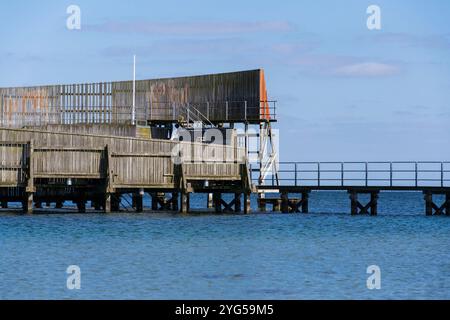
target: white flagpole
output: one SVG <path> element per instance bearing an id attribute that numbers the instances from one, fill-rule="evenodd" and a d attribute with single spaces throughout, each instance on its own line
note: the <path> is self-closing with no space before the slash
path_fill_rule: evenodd
<path id="1" fill-rule="evenodd" d="M 136 55 L 134 55 L 133 64 L 133 93 L 132 112 L 132 125 L 135 125 L 136 123 Z"/>

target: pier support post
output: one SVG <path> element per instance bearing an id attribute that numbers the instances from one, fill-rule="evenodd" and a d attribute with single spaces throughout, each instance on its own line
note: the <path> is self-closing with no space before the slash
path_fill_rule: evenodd
<path id="1" fill-rule="evenodd" d="M 151 207 L 152 211 L 157 211 L 158 209 L 158 204 L 157 193 L 153 193 L 149 194 L 151 195 Z"/>
<path id="2" fill-rule="evenodd" d="M 109 193 L 108 192 L 105 196 L 104 212 L 107 213 L 111 213 L 112 207 L 112 195 Z"/>
<path id="3" fill-rule="evenodd" d="M 92 205 L 93 207 L 96 211 L 100 211 L 101 209 L 101 205 L 100 200 L 99 202 L 96 198 L 96 200 L 92 201 Z"/>
<path id="4" fill-rule="evenodd" d="M 369 202 L 365 205 L 361 204 L 361 203 L 358 199 L 358 192 L 356 191 L 349 191 L 350 195 L 351 205 L 351 215 L 358 215 L 369 214 L 369 212 L 371 216 L 376 216 L 378 213 L 378 199 L 379 191 L 371 191 L 370 194 L 370 198 Z M 367 193 L 369 192 L 365 192 L 363 193 Z"/>
<path id="5" fill-rule="evenodd" d="M 425 206 L 425 212 L 427 216 L 432 216 L 433 214 L 433 196 L 431 192 L 427 192 L 424 194 Z"/>
<path id="6" fill-rule="evenodd" d="M 56 209 L 62 209 L 63 207 L 63 201 L 59 200 L 57 200 L 55 206 Z"/>
<path id="7" fill-rule="evenodd" d="M 121 195 L 118 193 L 114 194 L 111 194 L 111 211 L 116 212 L 120 211 Z"/>
<path id="8" fill-rule="evenodd" d="M 190 194 L 186 192 L 182 192 L 181 195 L 181 212 L 182 214 L 186 214 L 189 213 L 190 209 Z"/>
<path id="9" fill-rule="evenodd" d="M 371 193 L 370 206 L 370 215 L 373 216 L 377 216 L 378 212 L 378 196 L 379 198 L 378 192 L 373 192 Z"/>
<path id="10" fill-rule="evenodd" d="M 358 213 L 358 194 L 356 192 L 352 192 L 350 193 L 351 207 L 351 215 L 357 215 Z"/>
<path id="11" fill-rule="evenodd" d="M 301 203 L 302 213 L 309 213 L 309 192 L 303 192 L 302 195 Z"/>
<path id="12" fill-rule="evenodd" d="M 160 192 L 158 193 L 150 193 L 151 197 L 151 203 L 152 211 L 162 210 L 167 211 L 179 211 L 179 193 L 177 192 L 172 192 L 171 198 L 166 197 L 166 193 Z"/>
<path id="13" fill-rule="evenodd" d="M 86 201 L 83 199 L 79 199 L 81 200 L 78 200 L 77 204 L 78 212 L 81 213 L 86 213 Z"/>
<path id="14" fill-rule="evenodd" d="M 137 208 L 137 197 L 135 193 L 132 193 L 132 198 L 131 196 L 132 205 L 131 203 L 132 208 L 136 210 Z"/>
<path id="15" fill-rule="evenodd" d="M 281 200 L 276 199 L 274 203 L 273 202 L 273 206 L 272 211 L 275 212 L 280 212 L 281 210 Z"/>
<path id="16" fill-rule="evenodd" d="M 445 194 L 445 199 L 443 204 L 439 206 L 433 200 L 433 192 L 429 191 L 424 192 L 425 208 L 425 212 L 427 216 L 438 215 L 447 214 L 445 215 L 450 215 L 450 194 Z"/>
<path id="17" fill-rule="evenodd" d="M 234 202 L 235 209 L 235 213 L 240 213 L 242 212 L 241 205 L 241 194 L 239 193 L 235 193 Z"/>
<path id="18" fill-rule="evenodd" d="M 251 210 L 251 194 L 247 193 L 244 193 L 244 214 L 249 214 Z"/>
<path id="19" fill-rule="evenodd" d="M 208 193 L 207 198 L 207 207 L 208 209 L 212 209 L 214 206 L 213 195 L 212 193 Z"/>
<path id="20" fill-rule="evenodd" d="M 265 194 L 261 193 L 259 193 L 258 196 L 258 208 L 259 212 L 266 212 L 267 208 L 267 204 L 265 198 Z"/>
<path id="21" fill-rule="evenodd" d="M 289 197 L 287 192 L 283 192 L 281 195 L 281 212 L 284 213 L 289 213 Z"/>
<path id="22" fill-rule="evenodd" d="M 217 213 L 222 213 L 222 197 L 221 193 L 215 192 L 213 195 L 213 201 L 216 214 Z"/>
<path id="23" fill-rule="evenodd" d="M 25 199 L 23 201 L 23 212 L 27 214 L 32 214 L 33 212 L 33 193 L 26 193 Z"/>
<path id="24" fill-rule="evenodd" d="M 446 209 L 445 209 L 447 217 L 448 216 L 450 216 L 450 193 L 447 193 L 446 196 Z"/>
<path id="25" fill-rule="evenodd" d="M 144 195 L 142 190 L 140 190 L 140 191 L 134 194 L 133 195 L 133 201 L 135 210 L 139 213 L 143 212 L 143 195 Z"/>
<path id="26" fill-rule="evenodd" d="M 175 193 L 172 193 L 172 200 L 171 198 L 172 208 L 170 208 L 174 211 L 178 211 L 179 209 L 179 194 L 177 192 L 173 192 Z"/>

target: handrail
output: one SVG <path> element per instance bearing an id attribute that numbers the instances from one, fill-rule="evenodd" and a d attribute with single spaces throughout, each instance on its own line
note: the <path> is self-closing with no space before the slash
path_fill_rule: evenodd
<path id="1" fill-rule="evenodd" d="M 334 186 L 349 187 L 347 186 L 382 187 L 425 187 L 429 186 L 450 187 L 450 161 L 375 161 L 371 162 L 279 162 L 279 186 L 315 186 L 319 187 Z M 264 185 L 276 186 L 273 179 L 265 179 Z M 259 173 L 260 168 L 251 170 Z M 252 180 L 257 182 L 257 180 L 252 174 Z"/>
<path id="2" fill-rule="evenodd" d="M 224 101 L 177 103 L 169 102 L 154 102 L 152 101 L 147 103 L 150 109 L 150 111 L 146 113 L 148 116 L 148 120 L 169 120 L 177 121 L 180 114 L 179 110 L 185 110 L 192 107 L 202 121 L 206 119 L 210 122 L 221 121 L 241 121 L 272 120 L 276 120 L 277 116 L 276 109 L 276 105 L 277 101 L 260 101 L 257 105 L 253 105 L 248 101 Z M 261 110 L 267 107 L 267 110 L 263 112 Z"/>

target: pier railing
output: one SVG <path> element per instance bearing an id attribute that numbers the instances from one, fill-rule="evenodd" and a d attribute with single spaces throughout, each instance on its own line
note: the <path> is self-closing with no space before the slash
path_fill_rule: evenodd
<path id="1" fill-rule="evenodd" d="M 269 120 L 276 120 L 277 114 L 276 101 L 262 101 L 259 103 L 253 103 L 249 101 L 232 101 L 189 103 L 159 102 L 148 101 L 145 106 L 141 106 L 137 112 L 139 118 L 146 119 L 152 121 L 179 121 L 181 117 L 188 122 L 193 122 L 197 121 L 206 122 L 237 122 Z"/>
<path id="2" fill-rule="evenodd" d="M 428 161 L 420 162 L 406 161 L 400 162 L 279 162 L 278 179 L 274 176 L 270 176 L 265 180 L 264 185 L 271 186 L 326 187 L 391 187 L 389 188 L 402 187 L 418 188 L 423 187 L 450 187 L 450 162 L 438 162 Z M 253 169 L 253 181 L 257 183 L 256 174 L 260 169 Z"/>
<path id="3" fill-rule="evenodd" d="M 180 164 L 185 166 L 185 175 L 189 178 L 213 180 L 240 180 L 242 167 L 246 162 L 245 149 L 234 146 L 163 140 L 155 140 L 93 135 L 18 129 L 6 129 L 0 127 L 0 187 L 23 187 L 32 177 L 37 179 L 56 178 L 69 179 L 73 178 L 86 179 L 103 179 L 111 176 L 111 181 L 117 188 L 134 187 L 160 187 L 175 188 L 176 179 L 175 174 L 175 167 Z"/>

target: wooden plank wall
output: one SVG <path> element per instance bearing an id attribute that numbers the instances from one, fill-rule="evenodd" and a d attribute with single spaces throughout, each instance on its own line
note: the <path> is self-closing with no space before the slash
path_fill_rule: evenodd
<path id="1" fill-rule="evenodd" d="M 232 163 L 225 163 L 219 162 L 217 163 L 208 163 L 200 165 L 193 163 L 187 163 L 183 165 L 184 176 L 188 177 L 192 179 L 202 179 L 209 178 L 212 180 L 239 180 L 241 175 L 241 165 Z"/>
<path id="2" fill-rule="evenodd" d="M 61 148 L 44 147 L 34 148 L 32 160 L 33 172 L 35 178 L 83 178 L 87 179 L 92 178 L 105 178 L 104 155 L 104 149 Z"/>
<path id="3" fill-rule="evenodd" d="M 33 150 L 32 171 L 37 178 L 105 178 L 105 146 L 111 153 L 111 161 L 110 168 L 113 172 L 113 183 L 121 187 L 175 187 L 176 177 L 174 176 L 175 166 L 172 155 L 179 151 L 183 154 L 192 156 L 183 158 L 183 165 L 187 165 L 184 176 L 195 178 L 204 177 L 216 180 L 234 179 L 240 175 L 239 168 L 246 161 L 244 149 L 220 145 L 208 145 L 197 143 L 180 143 L 164 140 L 151 140 L 80 134 L 60 133 L 32 130 L 0 128 L 0 141 L 13 141 L 0 144 L 0 185 L 5 186 L 18 185 L 24 182 L 24 171 L 27 165 L 26 152 L 28 145 L 22 142 L 33 141 Z"/>
<path id="4" fill-rule="evenodd" d="M 255 120 L 260 119 L 261 79 L 261 70 L 246 71 L 198 76 L 136 81 L 136 118 L 139 123 L 149 121 L 177 121 L 181 115 L 186 118 L 186 110 L 190 109 L 192 113 L 199 112 L 208 117 L 211 121 L 238 120 L 250 119 Z M 100 124 L 130 124 L 132 117 L 132 80 L 122 82 L 109 82 L 16 88 L 0 88 L 0 126 L 20 128 L 26 126 L 40 126 L 50 124 L 77 124 L 81 123 Z"/>
<path id="5" fill-rule="evenodd" d="M 23 143 L 11 142 L 0 142 L 0 187 L 13 187 L 21 185 L 26 182 L 26 174 L 25 170 L 28 164 L 26 156 L 27 152 L 27 144 Z"/>
<path id="6" fill-rule="evenodd" d="M 75 124 L 71 125 L 65 124 L 50 124 L 43 126 L 35 127 L 29 126 L 23 129 L 26 129 L 64 133 L 82 134 L 99 135 L 118 136 L 125 137 L 137 137 L 137 127 L 132 125 L 104 124 Z M 150 133 L 140 135 L 141 138 L 151 138 Z"/>
<path id="7" fill-rule="evenodd" d="M 145 188 L 152 187 L 162 187 L 175 188 L 174 165 L 170 157 L 166 156 L 159 156 L 159 157 L 148 154 L 133 155 L 127 154 L 112 154 L 112 168 L 114 172 L 113 182 L 115 187 L 119 188 L 134 187 L 141 187 Z"/>

